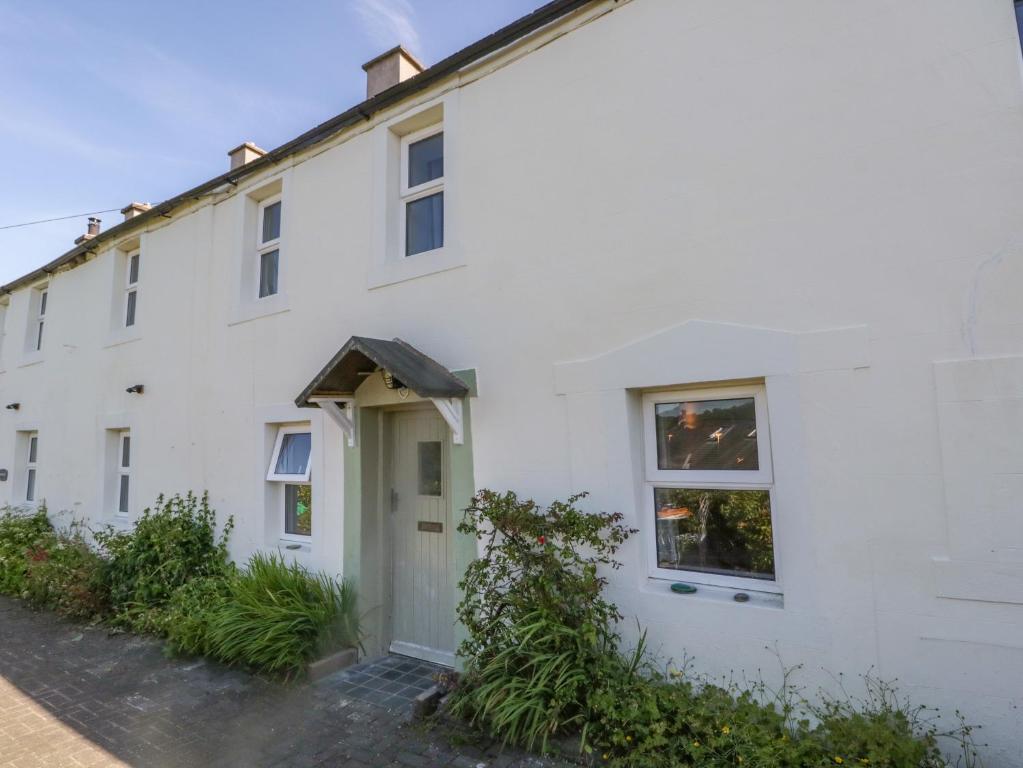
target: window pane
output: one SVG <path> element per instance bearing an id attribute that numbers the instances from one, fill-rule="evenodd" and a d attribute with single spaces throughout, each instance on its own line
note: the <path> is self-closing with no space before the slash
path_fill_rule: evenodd
<path id="1" fill-rule="evenodd" d="M 259 298 L 277 294 L 278 290 L 278 272 L 279 250 L 273 250 L 260 255 L 260 275 Z"/>
<path id="2" fill-rule="evenodd" d="M 127 298 L 126 316 L 125 323 L 126 327 L 130 327 L 135 324 L 137 295 L 137 291 L 132 291 L 128 293 Z"/>
<path id="3" fill-rule="evenodd" d="M 118 506 L 118 511 L 123 514 L 128 514 L 129 483 L 130 479 L 128 475 L 120 475 L 119 501 Z"/>
<path id="4" fill-rule="evenodd" d="M 135 254 L 130 257 L 129 268 L 129 278 L 128 280 L 129 284 L 134 284 L 138 282 L 139 270 L 139 254 Z"/>
<path id="5" fill-rule="evenodd" d="M 41 291 L 40 302 L 39 316 L 45 315 L 47 309 L 48 291 Z"/>
<path id="6" fill-rule="evenodd" d="M 443 247 L 444 201 L 443 191 L 408 203 L 406 207 L 406 255 L 408 256 Z"/>
<path id="7" fill-rule="evenodd" d="M 440 441 L 418 442 L 418 461 L 419 465 L 418 486 L 419 495 L 442 496 L 442 445 Z"/>
<path id="8" fill-rule="evenodd" d="M 754 397 L 733 399 L 667 403 L 655 404 L 658 469 L 664 470 L 759 470 Z"/>
<path id="9" fill-rule="evenodd" d="M 262 238 L 261 242 L 265 243 L 280 238 L 281 201 L 279 201 L 267 206 L 263 209 L 262 232 Z"/>
<path id="10" fill-rule="evenodd" d="M 37 336 L 37 340 L 36 351 L 41 350 L 42 341 L 43 337 L 44 324 L 41 320 L 38 324 Z"/>
<path id="11" fill-rule="evenodd" d="M 34 436 L 29 438 L 29 452 L 28 463 L 33 464 L 37 462 L 37 457 L 38 437 Z"/>
<path id="12" fill-rule="evenodd" d="M 285 533 L 292 535 L 311 535 L 311 485 L 302 485 L 286 484 L 285 489 Z"/>
<path id="13" fill-rule="evenodd" d="M 444 173 L 443 156 L 443 133 L 439 133 L 411 144 L 408 148 L 408 184 L 409 188 L 443 177 Z"/>
<path id="14" fill-rule="evenodd" d="M 281 448 L 275 469 L 275 474 L 282 475 L 304 475 L 307 470 L 311 447 L 311 433 L 288 433 L 283 436 Z"/>
<path id="15" fill-rule="evenodd" d="M 27 478 L 26 501 L 33 501 L 35 497 L 35 493 L 36 469 L 29 469 L 27 473 Z"/>
<path id="16" fill-rule="evenodd" d="M 122 437 L 122 441 L 121 467 L 126 468 L 130 467 L 130 436 L 126 435 Z"/>
<path id="17" fill-rule="evenodd" d="M 765 490 L 718 490 L 654 488 L 654 495 L 658 568 L 687 570 L 764 579 L 774 579 L 774 556 L 769 492 Z"/>

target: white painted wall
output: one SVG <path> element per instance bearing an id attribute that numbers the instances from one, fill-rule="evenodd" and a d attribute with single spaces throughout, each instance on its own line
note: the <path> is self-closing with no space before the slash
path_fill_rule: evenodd
<path id="1" fill-rule="evenodd" d="M 396 110 L 225 196 L 204 201 L 143 233 L 138 338 L 108 347 L 117 255 L 112 251 L 52 279 L 42 361 L 22 365 L 30 291 L 15 291 L 5 317 L 0 403 L 21 402 L 19 411 L 0 410 L 0 465 L 14 470 L 16 430 L 40 430 L 39 490 L 53 509 L 103 519 L 104 428 L 131 426 L 135 452 L 134 513 L 162 492 L 208 488 L 216 509 L 237 519 L 232 549 L 238 558 L 278 542 L 265 502 L 268 423 L 313 419 L 315 538 L 303 561 L 329 570 L 340 567 L 341 511 L 340 434 L 328 419 L 290 403 L 348 336 L 402 337 L 452 369 L 477 368 L 480 395 L 472 405 L 476 484 L 548 499 L 588 488 L 593 508 L 620 509 L 643 534 L 627 546 L 612 592 L 650 630 L 650 640 L 667 656 L 693 655 L 708 673 L 778 668 L 769 645 L 789 664 L 804 662 L 803 683 L 827 685 L 830 671 L 897 677 L 912 696 L 984 723 L 990 765 L 1023 766 L 1023 441 L 1023 226 L 1023 107 L 1019 45 L 1010 0 L 811 0 L 759 3 L 713 0 L 636 0 L 589 9 L 593 21 L 545 46 L 525 43 L 416 101 L 443 105 L 447 147 L 447 270 L 395 283 L 380 280 L 386 186 L 379 176 L 388 122 L 413 114 Z M 779 564 L 785 607 L 741 605 L 714 589 L 681 598 L 647 577 L 637 389 L 736 377 L 766 379 L 773 441 Z M 285 297 L 264 317 L 239 306 L 239 281 L 246 243 L 245 195 L 278 178 L 283 186 Z M 0 492 L 16 502 L 19 479 L 11 477 Z M 143 382 L 141 397 L 123 390 Z"/>

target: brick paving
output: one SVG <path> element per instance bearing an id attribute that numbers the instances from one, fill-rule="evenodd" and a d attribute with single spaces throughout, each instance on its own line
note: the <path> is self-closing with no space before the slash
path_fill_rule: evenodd
<path id="1" fill-rule="evenodd" d="M 45 612 L 33 612 L 14 600 L 0 596 L 0 768 L 68 768 L 127 766 L 160 768 L 182 766 L 266 768 L 284 766 L 343 766 L 353 768 L 451 766 L 455 768 L 538 768 L 565 764 L 501 750 L 495 745 L 456 742 L 450 735 L 407 723 L 407 700 L 420 682 L 413 678 L 423 669 L 401 666 L 401 660 L 387 662 L 382 668 L 363 675 L 343 672 L 315 684 L 281 685 L 201 659 L 165 659 L 160 641 L 69 623 Z M 401 695 L 380 705 L 363 694 L 382 688 L 400 678 Z"/>

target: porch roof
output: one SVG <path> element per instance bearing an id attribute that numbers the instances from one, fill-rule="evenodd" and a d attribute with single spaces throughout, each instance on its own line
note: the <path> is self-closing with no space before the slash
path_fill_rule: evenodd
<path id="1" fill-rule="evenodd" d="M 399 338 L 390 341 L 357 336 L 352 336 L 295 400 L 298 407 L 312 407 L 316 404 L 309 399 L 328 397 L 351 398 L 366 376 L 382 368 L 422 398 L 461 398 L 469 393 L 469 387 L 442 365 Z"/>

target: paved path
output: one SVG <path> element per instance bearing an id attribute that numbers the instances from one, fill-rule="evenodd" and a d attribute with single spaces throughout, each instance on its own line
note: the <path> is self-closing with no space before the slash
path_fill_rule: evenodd
<path id="1" fill-rule="evenodd" d="M 226 767 L 341 766 L 352 768 L 453 766 L 457 768 L 538 768 L 552 763 L 483 746 L 453 746 L 449 737 L 406 724 L 404 713 L 351 697 L 339 675 L 314 685 L 283 686 L 203 660 L 171 660 L 164 657 L 159 641 L 68 623 L 48 613 L 33 612 L 18 602 L 0 595 L 0 768 L 53 768 L 93 766 L 132 766 L 160 768 L 178 766 Z"/>

